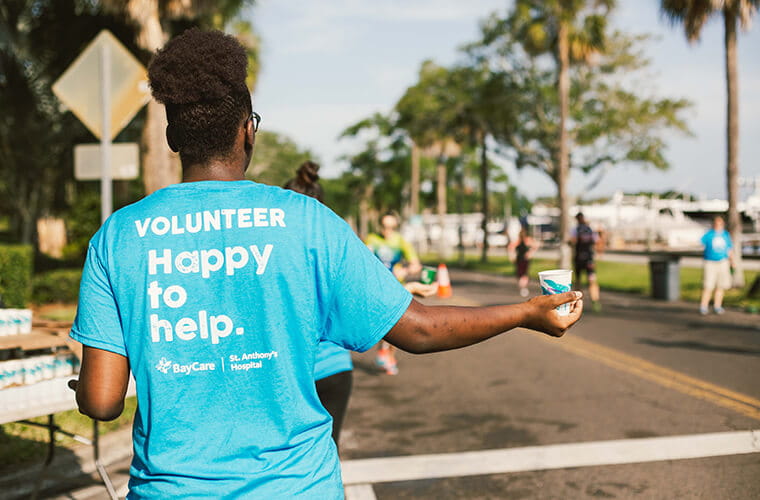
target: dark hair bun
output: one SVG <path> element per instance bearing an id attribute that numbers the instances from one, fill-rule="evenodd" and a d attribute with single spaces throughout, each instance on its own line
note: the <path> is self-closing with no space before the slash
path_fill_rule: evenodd
<path id="1" fill-rule="evenodd" d="M 314 183 L 319 180 L 319 176 L 318 172 L 320 168 L 318 164 L 312 161 L 306 161 L 299 167 L 298 171 L 298 175 L 304 182 L 309 183 Z"/>
<path id="2" fill-rule="evenodd" d="M 166 104 L 185 104 L 222 99 L 226 96 L 248 92 L 245 80 L 247 75 L 247 55 L 245 49 L 234 37 L 218 31 L 204 31 L 197 28 L 191 28 L 168 42 L 163 48 L 159 50 L 149 66 L 148 72 L 152 94 L 157 101 Z"/>

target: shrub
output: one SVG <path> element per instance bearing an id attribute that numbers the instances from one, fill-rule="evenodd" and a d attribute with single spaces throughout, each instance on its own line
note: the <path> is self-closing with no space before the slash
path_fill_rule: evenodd
<path id="1" fill-rule="evenodd" d="M 32 297 L 33 302 L 38 304 L 47 303 L 73 303 L 77 302 L 82 272 L 81 269 L 60 269 L 42 273 L 35 275 L 33 280 Z"/>
<path id="2" fill-rule="evenodd" d="M 12 307 L 21 308 L 26 306 L 30 299 L 33 258 L 32 246 L 23 245 L 0 245 L 0 296 L 6 307 Z"/>

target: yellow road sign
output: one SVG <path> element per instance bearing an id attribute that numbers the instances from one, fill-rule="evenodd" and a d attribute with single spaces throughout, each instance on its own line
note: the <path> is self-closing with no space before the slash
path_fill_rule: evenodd
<path id="1" fill-rule="evenodd" d="M 146 68 L 108 31 L 103 29 L 54 84 L 52 88 L 57 97 L 79 118 L 96 137 L 101 138 L 103 117 L 101 89 L 101 50 L 110 51 L 111 70 L 110 85 L 108 91 L 108 100 L 111 104 L 110 135 L 107 139 L 112 140 L 131 120 L 141 107 L 145 105 L 150 98 Z"/>

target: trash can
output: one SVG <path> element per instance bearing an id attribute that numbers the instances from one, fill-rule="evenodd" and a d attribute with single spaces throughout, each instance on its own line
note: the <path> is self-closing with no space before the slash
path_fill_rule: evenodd
<path id="1" fill-rule="evenodd" d="M 680 271 L 679 258 L 667 257 L 652 257 L 650 260 L 650 277 L 652 293 L 652 297 L 659 300 L 672 301 L 680 300 Z"/>

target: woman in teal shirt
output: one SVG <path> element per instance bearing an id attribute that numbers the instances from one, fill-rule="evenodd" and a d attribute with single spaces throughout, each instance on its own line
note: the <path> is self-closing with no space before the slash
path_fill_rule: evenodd
<path id="1" fill-rule="evenodd" d="M 338 447 L 341 430 L 351 393 L 353 380 L 353 365 L 350 352 L 334 343 L 323 339 L 319 344 L 316 356 L 314 376 L 318 397 L 333 419 L 332 435 L 334 442 Z M 287 182 L 283 187 L 314 198 L 322 203 L 323 191 L 319 181 L 319 165 L 312 161 L 306 161 L 298 169 L 295 177 Z"/>
<path id="2" fill-rule="evenodd" d="M 91 239 L 82 275 L 77 314 L 70 336 L 84 345 L 79 381 L 71 381 L 81 413 L 100 420 L 112 420 L 122 413 L 130 372 L 135 376 L 138 405 L 133 428 L 133 451 L 128 498 L 299 498 L 340 499 L 344 497 L 337 450 L 331 436 L 331 420 L 316 394 L 313 365 L 320 340 L 327 339 L 346 349 L 364 352 L 383 339 L 406 351 L 418 354 L 465 347 L 521 326 L 559 337 L 581 317 L 582 304 L 580 292 L 536 297 L 522 304 L 473 308 L 424 306 L 416 301 L 363 244 L 343 220 L 315 200 L 283 189 L 245 180 L 260 119 L 253 111 L 246 83 L 247 53 L 236 39 L 220 32 L 191 29 L 168 42 L 148 67 L 153 97 L 166 106 L 168 146 L 180 155 L 182 180 L 114 213 Z M 571 314 L 559 317 L 555 307 L 572 302 Z"/>

